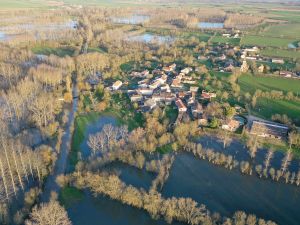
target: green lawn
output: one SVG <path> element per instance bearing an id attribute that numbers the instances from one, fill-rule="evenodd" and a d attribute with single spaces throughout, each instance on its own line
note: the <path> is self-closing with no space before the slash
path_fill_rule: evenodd
<path id="1" fill-rule="evenodd" d="M 62 47 L 56 48 L 44 46 L 36 46 L 31 49 L 33 53 L 37 54 L 48 55 L 48 56 L 52 54 L 55 55 L 62 57 L 67 56 L 67 55 L 72 56 L 74 54 L 75 50 L 73 48 L 67 47 Z"/>
<path id="2" fill-rule="evenodd" d="M 241 39 L 241 45 L 252 46 L 270 47 L 287 48 L 288 46 L 288 44 L 292 43 L 298 40 L 294 39 L 282 38 L 277 38 L 261 36 L 253 36 L 250 35 L 246 36 Z"/>
<path id="3" fill-rule="evenodd" d="M 299 59 L 300 57 L 300 51 L 290 50 L 277 49 L 273 49 L 267 48 L 269 49 L 264 49 L 260 51 L 261 55 L 271 57 L 289 58 L 292 59 Z"/>
<path id="4" fill-rule="evenodd" d="M 277 19 L 284 20 L 288 21 L 292 23 L 300 23 L 300 13 L 297 11 L 271 11 L 271 14 L 275 16 L 272 18 Z"/>
<path id="5" fill-rule="evenodd" d="M 254 114 L 260 117 L 267 119 L 271 119 L 272 115 L 277 114 L 285 114 L 290 118 L 298 125 L 300 125 L 300 102 L 281 100 L 276 100 L 263 98 L 259 98 L 253 113 Z"/>
<path id="6" fill-rule="evenodd" d="M 295 94 L 300 94 L 300 80 L 291 79 L 279 77 L 267 76 L 257 76 L 247 75 L 243 75 L 239 78 L 238 82 L 240 86 L 241 90 L 241 92 L 245 93 L 248 92 L 252 94 L 258 89 L 262 90 L 263 91 L 268 91 L 275 90 L 282 91 L 286 93 L 290 91 L 291 91 Z"/>

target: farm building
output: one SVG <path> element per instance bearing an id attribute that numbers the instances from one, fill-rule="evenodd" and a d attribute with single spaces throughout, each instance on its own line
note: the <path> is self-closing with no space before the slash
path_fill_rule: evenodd
<path id="1" fill-rule="evenodd" d="M 282 124 L 275 123 L 271 123 L 259 121 L 253 121 L 250 132 L 252 134 L 257 135 L 261 137 L 268 137 L 278 139 L 286 139 L 287 137 L 289 128 L 286 126 Z"/>

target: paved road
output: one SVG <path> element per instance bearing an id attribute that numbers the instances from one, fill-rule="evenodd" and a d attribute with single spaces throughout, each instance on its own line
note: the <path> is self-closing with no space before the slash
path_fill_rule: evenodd
<path id="1" fill-rule="evenodd" d="M 61 174 L 64 174 L 66 169 L 68 158 L 68 154 L 70 150 L 72 135 L 71 128 L 74 122 L 75 116 L 75 112 L 77 111 L 78 99 L 79 98 L 73 98 L 72 109 L 69 114 L 67 125 L 66 129 L 62 137 L 62 143 L 60 148 L 60 152 L 57 159 L 55 166 L 51 175 L 48 176 L 46 181 L 45 183 L 44 190 L 40 197 L 41 202 L 47 202 L 50 200 L 51 192 L 54 191 L 58 193 L 60 189 L 61 188 L 57 185 L 56 180 L 57 176 Z M 77 96 L 77 86 L 75 83 L 73 86 L 73 96 Z"/>

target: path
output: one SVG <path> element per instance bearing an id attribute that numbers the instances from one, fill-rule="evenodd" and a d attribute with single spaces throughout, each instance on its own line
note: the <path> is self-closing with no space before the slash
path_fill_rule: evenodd
<path id="1" fill-rule="evenodd" d="M 62 142 L 60 148 L 60 152 L 58 155 L 55 166 L 52 172 L 47 178 L 44 188 L 43 192 L 40 197 L 42 203 L 43 202 L 47 202 L 50 200 L 51 192 L 55 192 L 59 193 L 60 187 L 57 185 L 56 180 L 57 176 L 65 173 L 65 171 L 67 163 L 68 155 L 70 148 L 72 136 L 72 133 L 71 128 L 74 123 L 75 115 L 77 108 L 78 102 L 78 98 L 74 97 L 73 100 L 72 109 L 69 114 L 65 132 L 64 133 L 62 137 Z M 77 86 L 75 83 L 73 86 L 73 96 L 77 96 Z"/>

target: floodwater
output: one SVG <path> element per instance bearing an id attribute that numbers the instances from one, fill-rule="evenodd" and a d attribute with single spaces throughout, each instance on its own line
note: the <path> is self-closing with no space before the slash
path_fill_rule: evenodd
<path id="1" fill-rule="evenodd" d="M 133 41 L 148 43 L 157 43 L 159 44 L 170 43 L 174 41 L 174 38 L 169 36 L 164 36 L 156 35 L 148 33 L 146 33 L 144 34 L 138 35 L 129 37 L 128 40 Z"/>
<path id="2" fill-rule="evenodd" d="M 300 188 L 293 185 L 273 182 L 269 180 L 262 180 L 255 176 L 250 176 L 242 175 L 239 171 L 235 170 L 230 171 L 222 167 L 215 166 L 207 161 L 197 159 L 191 154 L 185 153 L 177 155 L 168 179 L 163 189 L 163 196 L 168 197 L 176 196 L 177 197 L 190 197 L 200 203 L 204 203 L 211 212 L 215 211 L 225 216 L 232 216 L 235 211 L 242 210 L 250 214 L 254 214 L 261 218 L 273 221 L 282 225 L 298 225 L 300 220 Z"/>
<path id="3" fill-rule="evenodd" d="M 203 147 L 204 148 L 211 148 L 215 151 L 224 153 L 226 155 L 231 155 L 235 157 L 233 158 L 239 161 L 248 161 L 248 162 L 252 161 L 253 167 L 254 170 L 256 164 L 257 166 L 258 164 L 263 165 L 268 151 L 267 149 L 258 149 L 256 156 L 254 160 L 251 160 L 249 153 L 246 146 L 238 140 L 234 139 L 228 147 L 224 149 L 223 147 L 223 143 L 221 140 L 217 139 L 214 137 L 210 137 L 206 136 L 199 139 L 198 141 Z M 284 153 L 282 152 L 277 151 L 273 153 L 273 157 L 270 162 L 272 167 L 277 170 L 280 169 L 282 161 L 284 157 Z M 293 159 L 288 167 L 289 171 L 293 172 L 297 172 L 300 167 L 299 163 L 300 164 L 299 160 Z"/>
<path id="4" fill-rule="evenodd" d="M 42 24 L 22 23 L 15 25 L 4 26 L 0 26 L 0 41 L 7 41 L 21 34 L 26 33 L 31 33 L 38 39 L 42 39 L 38 33 L 38 32 L 42 31 L 44 32 L 51 31 L 70 30 L 74 30 L 79 22 L 72 20 L 70 20 L 63 23 L 48 23 Z"/>
<path id="5" fill-rule="evenodd" d="M 6 40 L 7 37 L 5 33 L 0 31 L 0 41 L 2 41 Z"/>
<path id="6" fill-rule="evenodd" d="M 224 23 L 218 23 L 204 22 L 200 22 L 199 24 L 198 22 L 198 27 L 202 29 L 219 29 L 224 28 Z"/>
<path id="7" fill-rule="evenodd" d="M 243 175 L 236 169 L 230 170 L 212 164 L 207 161 L 198 159 L 189 153 L 178 153 L 176 157 L 175 161 L 171 169 L 169 177 L 162 190 L 163 197 L 190 197 L 200 204 L 205 204 L 210 212 L 218 212 L 223 216 L 231 217 L 233 213 L 239 210 L 243 210 L 249 214 L 254 214 L 263 219 L 270 220 L 283 225 L 295 225 L 299 224 L 300 218 L 300 188 L 294 185 L 274 182 L 270 180 L 262 179 L 255 176 Z M 119 224 L 130 225 L 166 225 L 167 223 L 163 220 L 154 220 L 143 210 L 137 209 L 133 207 L 125 205 L 117 201 L 101 196 L 94 197 L 89 191 L 84 191 L 84 197 L 67 209 L 69 215 L 74 225 L 80 225 L 84 224 L 95 225 L 115 225 Z M 106 166 L 107 169 L 116 171 L 119 175 L 121 180 L 127 184 L 148 190 L 152 181 L 156 175 L 119 162 L 115 162 Z M 234 154 L 236 159 L 243 160 L 250 160 L 247 150 L 240 141 L 234 140 L 224 151 L 222 142 L 210 137 L 204 137 L 198 140 L 204 146 L 226 154 Z M 96 121 L 87 126 L 85 137 L 101 130 L 104 124 L 116 124 L 115 118 L 108 116 L 102 116 Z M 272 167 L 279 169 L 284 154 L 277 152 L 272 160 Z M 253 163 L 261 164 L 265 158 L 266 150 L 259 150 L 256 159 Z M 298 169 L 298 161 L 294 159 L 289 169 L 294 170 Z M 89 151 L 86 143 L 82 143 L 82 150 Z M 173 225 L 180 224 L 175 222 Z"/>
<path id="8" fill-rule="evenodd" d="M 112 20 L 114 23 L 125 24 L 130 24 L 134 25 L 137 24 L 141 24 L 148 21 L 150 18 L 150 16 L 144 15 L 133 15 L 129 17 L 113 17 Z"/>

